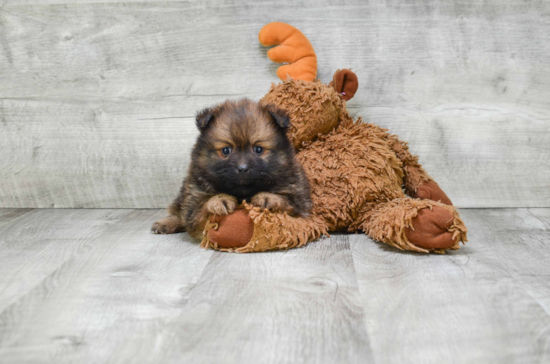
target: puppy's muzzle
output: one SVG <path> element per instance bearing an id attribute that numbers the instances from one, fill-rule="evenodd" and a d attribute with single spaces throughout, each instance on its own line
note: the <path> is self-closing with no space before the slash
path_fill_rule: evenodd
<path id="1" fill-rule="evenodd" d="M 249 169 L 248 165 L 246 164 L 242 164 L 237 167 L 237 170 L 239 174 L 248 173 Z"/>

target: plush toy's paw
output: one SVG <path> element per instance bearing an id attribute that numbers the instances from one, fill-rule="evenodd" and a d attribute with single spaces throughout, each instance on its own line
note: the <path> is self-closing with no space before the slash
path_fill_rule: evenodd
<path id="1" fill-rule="evenodd" d="M 451 212 L 442 207 L 436 206 L 431 208 L 426 208 L 419 210 L 417 216 L 412 219 L 412 228 L 405 228 L 405 235 L 409 241 L 418 247 L 431 250 L 436 249 L 449 249 L 459 245 L 458 238 L 453 239 L 453 234 L 449 229 L 453 223 L 454 217 Z"/>
<path id="2" fill-rule="evenodd" d="M 289 204 L 287 199 L 279 195 L 265 192 L 261 192 L 252 197 L 251 202 L 254 206 L 274 212 L 286 212 L 290 214 L 293 212 L 293 208 Z"/>
<path id="3" fill-rule="evenodd" d="M 182 232 L 185 230 L 179 218 L 175 216 L 169 216 L 159 220 L 152 225 L 151 231 L 156 234 L 170 234 Z"/>
<path id="4" fill-rule="evenodd" d="M 242 247 L 248 244 L 254 232 L 254 225 L 246 209 L 238 209 L 232 214 L 224 216 L 213 216 L 210 221 L 219 224 L 217 229 L 212 228 L 207 231 L 208 237 L 211 242 L 216 243 L 219 248 L 235 248 Z"/>
<path id="5" fill-rule="evenodd" d="M 444 204 L 452 206 L 453 204 L 449 198 L 444 192 L 436 183 L 432 181 L 424 182 L 424 183 L 418 187 L 417 191 L 413 197 L 421 199 L 429 199 L 434 201 L 438 201 Z"/>
<path id="6" fill-rule="evenodd" d="M 212 214 L 217 215 L 228 215 L 234 212 L 237 205 L 237 200 L 235 197 L 225 194 L 219 194 L 212 197 L 206 202 L 205 207 L 206 211 Z"/>

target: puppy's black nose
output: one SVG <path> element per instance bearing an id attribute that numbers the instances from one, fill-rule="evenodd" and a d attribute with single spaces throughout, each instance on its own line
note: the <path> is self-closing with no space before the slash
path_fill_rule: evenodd
<path id="1" fill-rule="evenodd" d="M 249 169 L 248 165 L 244 164 L 242 164 L 238 166 L 237 169 L 239 173 L 245 173 L 249 171 Z"/>

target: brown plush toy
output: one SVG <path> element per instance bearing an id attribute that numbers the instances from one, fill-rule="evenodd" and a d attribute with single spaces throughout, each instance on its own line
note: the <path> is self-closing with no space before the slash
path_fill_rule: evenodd
<path id="1" fill-rule="evenodd" d="M 262 102 L 275 105 L 289 114 L 291 122 L 288 136 L 297 150 L 296 158 L 302 163 L 311 185 L 313 208 L 311 215 L 306 218 L 292 217 L 285 214 L 274 213 L 243 203 L 242 208 L 227 216 L 212 216 L 205 229 L 201 246 L 227 251 L 246 252 L 286 249 L 301 246 L 331 231 L 363 231 L 374 239 L 403 250 L 442 253 L 446 250 L 458 250 L 460 241 L 465 242 L 467 229 L 447 196 L 418 163 L 418 158 L 410 153 L 406 143 L 376 125 L 352 119 L 346 110 L 346 101 L 352 98 L 358 87 L 357 76 L 349 70 L 338 70 L 329 84 L 291 77 L 272 87 Z M 313 49 L 305 37 L 295 28 L 283 23 L 272 23 L 265 26 L 260 33 L 261 44 L 283 44 L 291 54 L 311 54 L 309 48 Z M 277 59 L 285 59 L 285 49 L 276 47 L 269 52 L 277 54 Z M 290 64 L 287 68 L 295 72 L 301 65 Z M 311 75 L 311 64 L 307 64 L 305 75 Z M 300 41 L 288 42 L 286 37 L 294 37 Z M 302 53 L 296 47 L 306 47 Z"/>

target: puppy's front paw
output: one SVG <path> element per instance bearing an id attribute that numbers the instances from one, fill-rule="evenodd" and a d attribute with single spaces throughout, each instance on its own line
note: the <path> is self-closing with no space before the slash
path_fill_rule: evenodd
<path id="1" fill-rule="evenodd" d="M 163 218 L 153 224 L 151 231 L 156 234 L 171 234 L 185 231 L 183 225 L 178 217 L 174 216 L 169 216 L 164 218 Z"/>
<path id="2" fill-rule="evenodd" d="M 276 194 L 264 192 L 262 192 L 255 195 L 251 200 L 251 202 L 254 206 L 262 208 L 267 209 L 274 212 L 283 212 L 292 213 L 293 209 L 288 202 L 286 198 Z"/>
<path id="3" fill-rule="evenodd" d="M 237 204 L 237 200 L 235 197 L 225 194 L 219 194 L 210 198 L 205 205 L 206 211 L 212 214 L 219 215 L 226 215 L 230 214 L 235 211 Z"/>

